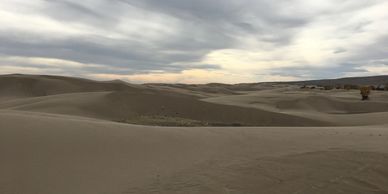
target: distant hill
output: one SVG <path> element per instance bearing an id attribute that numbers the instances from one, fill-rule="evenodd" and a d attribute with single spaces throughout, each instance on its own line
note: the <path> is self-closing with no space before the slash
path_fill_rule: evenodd
<path id="1" fill-rule="evenodd" d="M 381 76 L 359 77 L 353 77 L 334 79 L 310 80 L 305 81 L 285 82 L 270 82 L 250 83 L 228 84 L 217 83 L 201 84 L 149 84 L 145 84 L 145 85 L 158 87 L 163 86 L 173 88 L 185 89 L 191 91 L 204 92 L 208 93 L 231 94 L 235 94 L 239 91 L 255 91 L 262 90 L 267 88 L 271 88 L 275 85 L 285 84 L 300 85 L 319 85 L 324 86 L 347 85 L 384 85 L 388 84 L 388 75 Z"/>
<path id="2" fill-rule="evenodd" d="M 287 83 L 305 85 L 343 85 L 347 84 L 354 85 L 373 85 L 388 84 L 388 75 L 382 75 L 384 76 L 380 76 L 360 77 L 353 77 L 334 79 L 312 80 L 306 81 L 291 82 L 287 82 Z"/>

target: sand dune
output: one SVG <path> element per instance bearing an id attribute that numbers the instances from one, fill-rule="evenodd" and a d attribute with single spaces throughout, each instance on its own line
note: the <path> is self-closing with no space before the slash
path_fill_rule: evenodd
<path id="1" fill-rule="evenodd" d="M 230 86 L 221 84 L 195 85 L 165 85 L 161 84 L 141 85 L 131 85 L 120 81 L 102 82 L 75 78 L 52 76 L 13 75 L 0 76 L 0 95 L 3 99 L 0 103 L 0 108 L 29 111 L 74 115 L 130 123 L 148 125 L 181 126 L 331 126 L 384 124 L 388 123 L 380 117 L 388 115 L 388 97 L 387 92 L 373 92 L 372 101 L 360 102 L 358 91 L 354 90 L 347 91 L 343 90 L 328 91 L 312 90 L 301 90 L 295 86 L 283 84 L 278 85 L 264 84 L 255 91 L 246 92 L 238 91 L 230 93 L 223 91 L 217 93 L 219 88 Z M 240 85 L 235 85 L 227 90 L 228 91 Z M 209 87 L 215 87 L 207 93 Z M 361 119 L 351 119 L 355 117 Z"/>
<path id="2" fill-rule="evenodd" d="M 237 89 L 240 85 L 213 84 L 203 85 L 172 85 L 160 84 L 132 85 L 121 81 L 101 82 L 76 78 L 53 76 L 16 75 L 0 76 L 0 109 L 21 110 L 26 111 L 73 115 L 129 123 L 146 125 L 181 126 L 350 126 L 387 124 L 385 118 L 388 114 L 388 92 L 372 92 L 371 101 L 360 102 L 358 90 L 335 90 L 331 91 L 311 90 L 302 90 L 295 86 L 283 83 L 278 85 L 268 84 L 256 85 L 256 91 L 243 92 Z"/>
<path id="3" fill-rule="evenodd" d="M 324 122 L 316 121 L 295 116 L 248 108 L 244 108 L 225 105 L 220 105 L 199 101 L 198 99 L 186 96 L 175 96 L 159 94 L 136 93 L 124 92 L 96 92 L 94 93 L 76 93 L 41 97 L 13 100 L 0 104 L 0 108 L 29 111 L 63 114 L 84 116 L 114 121 L 142 124 L 169 125 L 179 125 L 179 123 L 163 123 L 152 121 L 152 118 L 181 118 L 190 123 L 181 123 L 181 125 L 221 125 L 230 126 L 234 125 L 279 126 L 314 126 L 329 125 Z"/>
<path id="4" fill-rule="evenodd" d="M 68 93 L 85 92 L 110 91 L 123 91 L 121 90 L 129 91 L 133 91 L 140 86 L 131 85 L 127 83 L 119 81 L 101 82 L 90 80 L 78 78 L 56 76 L 42 75 L 33 75 L 14 74 L 10 75 L 4 75 L 0 76 L 0 99 L 3 98 L 32 97 L 43 96 Z"/>
<path id="5" fill-rule="evenodd" d="M 71 116 L 61 116 L 41 113 L 33 114 L 17 111 L 0 111 L 0 151 L 2 158 L 0 162 L 0 192 L 4 193 L 79 194 L 91 193 L 95 194 L 104 193 L 224 193 L 388 193 L 388 169 L 386 164 L 388 160 L 388 127 L 316 128 L 174 128 L 145 127 L 122 124 Z"/>
<path id="6" fill-rule="evenodd" d="M 388 115 L 388 92 L 373 91 L 371 96 L 372 100 L 368 101 L 361 101 L 359 98 L 359 92 L 355 90 L 348 91 L 344 90 L 325 91 L 319 90 L 300 90 L 296 87 L 286 87 L 260 91 L 250 92 L 245 94 L 229 96 L 221 96 L 202 99 L 204 101 L 221 104 L 253 108 L 286 114 L 328 122 L 338 126 L 349 125 L 370 125 L 387 124 L 386 119 Z"/>
<path id="7" fill-rule="evenodd" d="M 336 90 L 330 91 L 302 90 L 292 85 L 282 84 L 256 84 L 251 91 L 243 91 L 227 85 L 186 86 L 181 84 L 180 89 L 170 85 L 132 85 L 121 81 L 103 82 L 74 78 L 53 76 L 8 75 L 0 77 L 0 193 L 41 194 L 113 194 L 132 193 L 136 194 L 161 193 L 165 194 L 264 193 L 388 193 L 388 92 L 372 92 L 370 101 L 360 102 L 358 91 Z M 240 125 L 260 127 L 223 127 Z M 151 125 L 176 126 L 172 127 L 160 127 Z"/>
<path id="8" fill-rule="evenodd" d="M 72 80 L 69 78 L 50 78 L 56 80 L 54 83 L 50 82 L 44 77 L 42 82 L 45 81 L 53 85 L 58 84 L 57 79 L 72 83 L 77 82 L 77 89 L 65 86 L 58 85 L 54 88 L 63 88 L 57 90 L 54 94 L 35 97 L 12 99 L 14 100 L 6 100 L 0 103 L 0 108 L 38 112 L 42 112 L 75 115 L 97 118 L 101 119 L 139 124 L 153 125 L 192 126 L 215 126 L 320 126 L 331 125 L 329 123 L 312 119 L 245 107 L 238 107 L 227 105 L 223 105 L 200 101 L 198 97 L 177 92 L 164 92 L 160 90 L 131 86 L 127 86 L 122 83 L 106 83 L 94 82 L 86 80 Z M 39 91 L 45 90 L 43 85 L 35 84 Z M 78 89 L 87 88 L 89 89 L 80 93 Z M 90 92 L 90 91 L 102 90 L 105 92 Z M 94 83 L 98 86 L 93 87 L 88 86 Z M 31 76 L 35 79 L 40 80 L 40 77 Z M 8 93 L 0 91 L 4 96 Z M 15 88 L 19 84 L 13 84 Z M 29 93 L 36 94 L 36 92 L 31 92 Z M 23 77 L 22 81 L 27 78 Z M 34 91 L 34 87 L 30 89 Z"/>

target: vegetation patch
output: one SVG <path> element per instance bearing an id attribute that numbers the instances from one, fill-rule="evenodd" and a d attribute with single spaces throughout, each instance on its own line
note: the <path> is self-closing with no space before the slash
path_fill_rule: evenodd
<path id="1" fill-rule="evenodd" d="M 195 120 L 177 117 L 159 116 L 138 116 L 133 118 L 125 119 L 118 122 L 141 125 L 162 126 L 179 126 L 185 127 L 206 126 L 210 126 L 210 124 L 206 122 Z"/>
<path id="2" fill-rule="evenodd" d="M 138 116 L 131 118 L 119 120 L 117 121 L 119 122 L 131 124 L 141 125 L 158 126 L 171 126 L 184 127 L 215 126 L 244 126 L 243 124 L 239 123 L 228 123 L 212 122 L 208 122 L 190 119 L 178 117 L 160 116 L 146 116 L 142 115 L 144 116 Z"/>

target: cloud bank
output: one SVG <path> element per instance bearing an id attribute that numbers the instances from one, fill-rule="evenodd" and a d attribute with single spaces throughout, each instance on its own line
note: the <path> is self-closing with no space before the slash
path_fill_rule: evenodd
<path id="1" fill-rule="evenodd" d="M 279 1 L 263 0 L 88 0 L 81 1 L 69 0 L 1 0 L 0 15 L 0 73 L 23 73 L 69 75 L 101 79 L 122 79 L 133 82 L 173 82 L 194 83 L 221 82 L 228 83 L 310 79 L 349 76 L 388 74 L 388 0 L 349 0 L 345 1 L 325 0 L 304 1 L 300 0 Z"/>

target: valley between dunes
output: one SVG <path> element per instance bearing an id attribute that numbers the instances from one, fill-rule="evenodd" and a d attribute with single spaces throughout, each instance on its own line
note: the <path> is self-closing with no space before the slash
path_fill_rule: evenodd
<path id="1" fill-rule="evenodd" d="M 228 86 L 220 84 L 200 85 L 168 85 L 156 84 L 134 85 L 120 81 L 100 82 L 85 79 L 51 76 L 15 75 L 2 75 L 0 81 L 0 194 L 65 194 L 176 193 L 233 194 L 252 193 L 388 193 L 388 112 L 388 92 L 373 91 L 370 101 L 361 102 L 357 90 L 303 90 L 294 85 L 283 83 L 275 84 L 265 83 L 252 86 L 242 85 Z"/>

